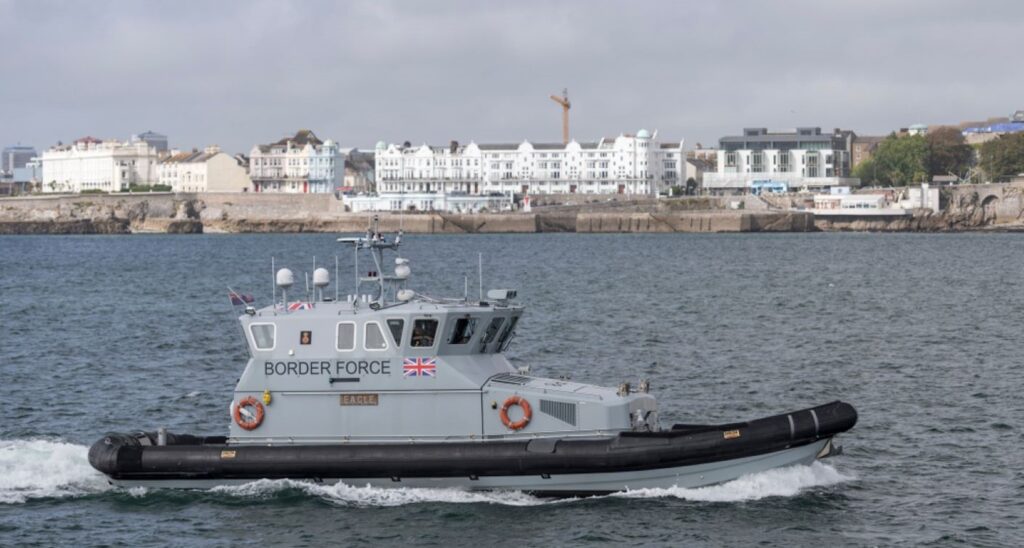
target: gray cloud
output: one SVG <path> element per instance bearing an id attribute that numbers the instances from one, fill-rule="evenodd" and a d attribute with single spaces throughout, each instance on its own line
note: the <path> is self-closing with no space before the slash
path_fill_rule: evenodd
<path id="1" fill-rule="evenodd" d="M 216 143 L 236 152 L 307 126 L 346 145 L 369 147 L 377 140 L 417 142 L 559 140 L 559 108 L 546 95 L 570 88 L 573 135 L 583 140 L 644 128 L 659 130 L 663 139 L 710 143 L 745 126 L 794 127 L 800 125 L 850 128 L 862 133 L 882 133 L 917 122 L 940 123 L 1002 115 L 1024 106 L 1024 75 L 1017 68 L 1024 12 L 1022 2 L 885 1 L 705 2 L 287 2 L 45 2 L 0 0 L 0 35 L 5 37 L 0 63 L 0 144 L 22 141 L 40 148 L 86 135 L 123 138 L 147 128 L 169 134 L 173 146 L 188 147 Z"/>

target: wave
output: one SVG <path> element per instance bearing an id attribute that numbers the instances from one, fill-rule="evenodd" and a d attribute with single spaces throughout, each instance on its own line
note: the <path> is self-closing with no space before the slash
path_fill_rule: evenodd
<path id="1" fill-rule="evenodd" d="M 242 485 L 215 487 L 211 491 L 222 494 L 247 498 L 263 498 L 288 490 L 296 490 L 342 505 L 370 507 L 387 507 L 429 502 L 463 504 L 479 503 L 512 506 L 530 506 L 570 502 L 577 499 L 560 499 L 542 498 L 515 491 L 502 491 L 486 492 L 439 488 L 383 488 L 342 484 L 320 485 L 294 480 L 262 480 Z M 744 476 L 723 484 L 699 488 L 683 488 L 679 487 L 640 489 L 613 494 L 603 498 L 677 498 L 690 501 L 711 502 L 741 502 L 773 497 L 791 497 L 813 488 L 826 487 L 854 480 L 853 476 L 844 475 L 831 465 L 815 462 L 810 465 L 782 468 Z"/>
<path id="2" fill-rule="evenodd" d="M 81 445 L 43 439 L 24 440 L 0 440 L 0 504 L 17 504 L 26 502 L 31 499 L 74 497 L 103 492 L 112 488 L 102 474 L 92 468 L 87 461 L 88 448 Z"/>
<path id="3" fill-rule="evenodd" d="M 0 440 L 0 504 L 19 504 L 35 499 L 76 497 L 116 490 L 132 497 L 147 497 L 163 490 L 142 488 L 118 489 L 111 486 L 103 475 L 89 465 L 87 459 L 88 448 L 81 445 L 45 439 Z M 207 493 L 234 497 L 263 499 L 288 491 L 295 491 L 339 505 L 365 507 L 393 507 L 420 503 L 493 504 L 511 506 L 530 506 L 565 503 L 577 499 L 558 499 L 542 498 L 519 492 L 501 491 L 468 491 L 451 488 L 383 488 L 342 484 L 324 485 L 295 480 L 259 480 L 241 485 L 213 487 Z M 809 489 L 834 485 L 856 479 L 838 471 L 830 465 L 816 462 L 808 466 L 795 466 L 751 474 L 720 485 L 692 489 L 676 487 L 632 490 L 611 495 L 605 498 L 676 498 L 691 501 L 714 502 L 741 502 L 773 497 L 793 497 Z"/>
<path id="4" fill-rule="evenodd" d="M 809 465 L 801 465 L 775 469 L 744 476 L 723 484 L 697 488 L 685 488 L 675 487 L 631 490 L 611 496 L 635 498 L 659 498 L 670 497 L 703 502 L 740 502 L 758 500 L 769 497 L 790 497 L 795 496 L 806 490 L 818 487 L 826 487 L 853 480 L 855 477 L 842 474 L 831 465 L 816 461 Z"/>
<path id="5" fill-rule="evenodd" d="M 264 498 L 288 490 L 297 490 L 339 505 L 365 507 L 390 507 L 421 503 L 437 503 L 470 504 L 477 503 L 513 506 L 532 506 L 552 503 L 552 499 L 546 499 L 515 491 L 469 491 L 453 488 L 386 488 L 343 484 L 323 485 L 294 480 L 259 480 L 242 485 L 213 487 L 210 491 L 214 493 L 247 498 Z"/>

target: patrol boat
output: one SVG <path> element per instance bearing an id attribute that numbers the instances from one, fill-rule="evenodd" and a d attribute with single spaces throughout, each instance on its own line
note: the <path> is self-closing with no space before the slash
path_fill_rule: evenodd
<path id="1" fill-rule="evenodd" d="M 89 462 L 116 484 L 130 486 L 198 488 L 284 478 L 314 482 L 387 487 L 448 487 L 472 490 L 517 490 L 555 496 L 599 494 L 632 489 L 703 486 L 778 467 L 808 463 L 838 452 L 832 437 L 853 427 L 858 417 L 853 407 L 840 401 L 747 422 L 659 426 L 657 405 L 646 381 L 611 388 L 533 376 L 512 366 L 505 356 L 524 311 L 512 289 L 491 290 L 479 300 L 433 298 L 410 289 L 410 261 L 397 256 L 392 273 L 384 276 L 385 251 L 397 254 L 402 235 L 389 239 L 379 232 L 376 219 L 364 236 L 337 240 L 354 248 L 357 273 L 359 254 L 370 253 L 374 268 L 365 276 L 357 275 L 356 292 L 344 299 L 325 297 L 330 272 L 322 268 L 313 271 L 314 293 L 299 301 L 287 300 L 296 276 L 288 269 L 277 270 L 274 303 L 264 308 L 247 307 L 239 318 L 251 356 L 238 382 L 229 409 L 231 420 L 228 436 L 199 436 L 166 432 L 109 433 L 90 447 Z"/>

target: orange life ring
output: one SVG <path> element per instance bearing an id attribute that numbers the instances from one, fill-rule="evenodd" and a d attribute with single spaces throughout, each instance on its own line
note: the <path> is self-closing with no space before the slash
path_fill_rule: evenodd
<path id="1" fill-rule="evenodd" d="M 261 402 L 252 396 L 248 396 L 240 401 L 233 409 L 233 417 L 238 426 L 246 430 L 252 430 L 260 426 L 264 418 L 264 408 Z M 246 406 L 253 407 L 255 415 L 247 419 L 242 417 L 241 408 Z"/>
<path id="2" fill-rule="evenodd" d="M 506 427 L 512 430 L 520 430 L 530 423 L 532 416 L 532 412 L 531 407 L 527 400 L 519 396 L 510 396 L 504 403 L 500 411 L 499 415 L 502 422 Z M 523 409 L 523 416 L 519 421 L 512 422 L 508 415 L 508 411 L 513 405 L 517 405 Z"/>

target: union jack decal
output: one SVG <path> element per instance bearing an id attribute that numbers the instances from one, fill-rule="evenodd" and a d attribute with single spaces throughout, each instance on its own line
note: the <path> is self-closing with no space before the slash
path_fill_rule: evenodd
<path id="1" fill-rule="evenodd" d="M 436 358 L 405 358 L 403 362 L 403 377 L 407 378 L 412 377 L 436 377 Z"/>
<path id="2" fill-rule="evenodd" d="M 312 309 L 314 308 L 314 303 L 310 302 L 292 302 L 288 304 L 287 309 L 289 311 L 294 311 Z"/>

